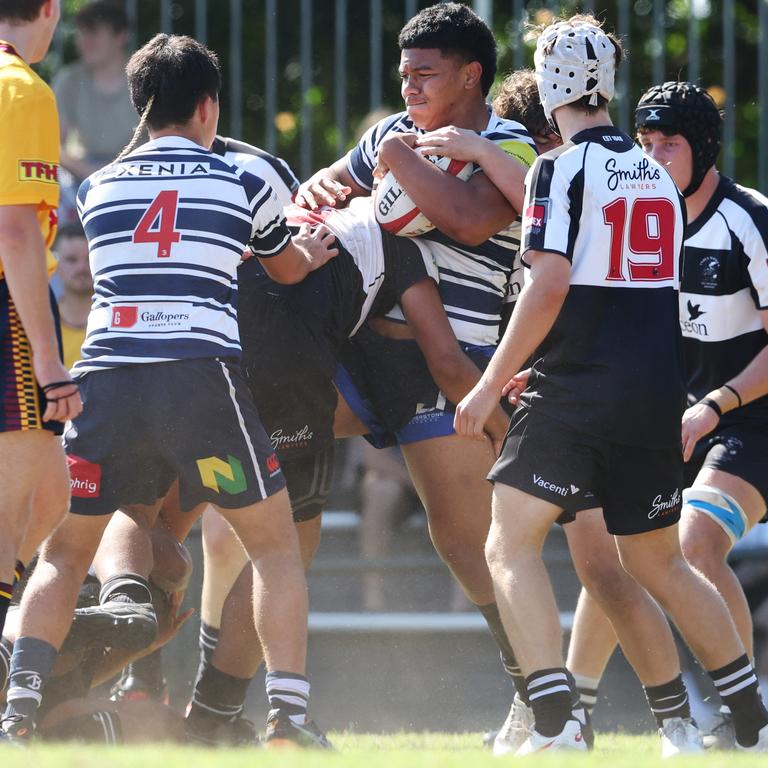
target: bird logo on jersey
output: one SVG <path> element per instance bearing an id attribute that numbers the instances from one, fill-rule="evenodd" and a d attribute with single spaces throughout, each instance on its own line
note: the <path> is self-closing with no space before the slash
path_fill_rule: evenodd
<path id="1" fill-rule="evenodd" d="M 696 320 L 704 314 L 706 314 L 706 311 L 700 309 L 700 304 L 693 304 L 690 298 L 687 302 L 687 308 L 689 315 L 689 319 L 692 321 Z"/>

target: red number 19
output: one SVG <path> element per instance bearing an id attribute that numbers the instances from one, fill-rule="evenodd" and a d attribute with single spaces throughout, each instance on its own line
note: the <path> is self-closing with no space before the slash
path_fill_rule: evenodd
<path id="1" fill-rule="evenodd" d="M 659 259 L 654 263 L 638 263 L 627 257 L 629 281 L 662 281 L 674 278 L 675 252 L 675 209 L 672 201 L 662 198 L 652 199 L 636 199 L 633 203 L 629 219 L 629 234 L 627 245 L 630 252 L 639 255 L 656 255 Z M 603 208 L 604 223 L 611 228 L 610 263 L 606 280 L 624 281 L 625 233 L 627 218 L 627 198 L 618 198 Z"/>

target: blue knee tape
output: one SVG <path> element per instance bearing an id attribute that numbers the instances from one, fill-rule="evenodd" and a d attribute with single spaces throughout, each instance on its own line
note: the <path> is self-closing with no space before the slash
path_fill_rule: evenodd
<path id="1" fill-rule="evenodd" d="M 723 529 L 731 541 L 732 546 L 744 536 L 748 529 L 748 518 L 737 502 L 731 497 L 715 488 L 704 486 L 695 486 L 683 491 L 683 511 L 687 508 L 694 509 L 708 515 L 712 519 Z"/>

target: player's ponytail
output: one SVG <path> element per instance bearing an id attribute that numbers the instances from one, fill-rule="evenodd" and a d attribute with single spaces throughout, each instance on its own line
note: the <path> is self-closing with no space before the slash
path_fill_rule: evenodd
<path id="1" fill-rule="evenodd" d="M 114 162 L 119 162 L 134 150 L 139 144 L 148 123 L 150 113 L 155 100 L 154 93 L 150 97 L 143 111 L 139 122 L 134 132 L 130 141 L 123 149 L 115 159 Z"/>

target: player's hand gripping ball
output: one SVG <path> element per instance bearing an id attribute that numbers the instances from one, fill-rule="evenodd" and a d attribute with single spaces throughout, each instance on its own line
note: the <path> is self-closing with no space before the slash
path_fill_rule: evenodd
<path id="1" fill-rule="evenodd" d="M 415 237 L 433 230 L 434 226 L 414 203 L 407 193 L 400 185 L 392 172 L 388 171 L 376 188 L 374 203 L 376 219 L 385 230 L 395 235 L 411 237 Z M 446 172 L 464 181 L 470 178 L 475 168 L 472 162 L 454 160 L 447 157 L 429 156 L 426 158 Z"/>

